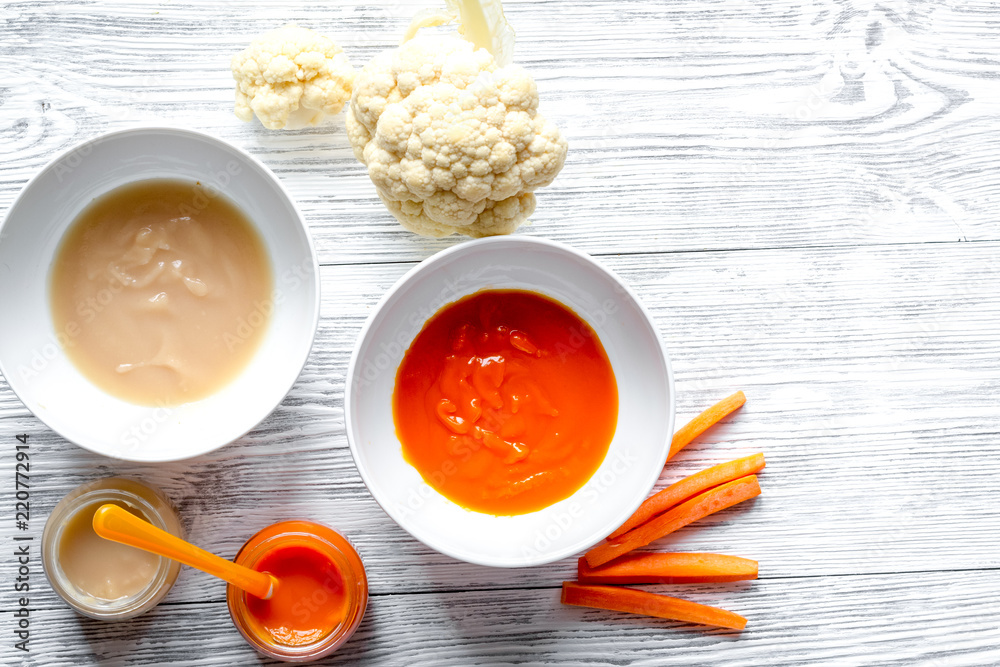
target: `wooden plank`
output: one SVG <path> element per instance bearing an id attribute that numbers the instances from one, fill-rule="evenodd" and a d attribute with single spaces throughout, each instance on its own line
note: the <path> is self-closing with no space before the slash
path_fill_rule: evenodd
<path id="1" fill-rule="evenodd" d="M 763 581 L 717 588 L 689 587 L 690 598 L 746 613 L 752 624 L 742 636 L 559 606 L 555 586 L 574 572 L 572 560 L 516 572 L 465 565 L 426 549 L 388 519 L 365 490 L 346 448 L 343 419 L 343 377 L 356 334 L 379 296 L 413 263 L 460 240 L 424 240 L 402 231 L 382 206 L 348 146 L 340 119 L 326 128 L 278 134 L 234 119 L 228 59 L 258 33 L 293 19 L 336 36 L 357 65 L 394 44 L 417 4 L 383 0 L 315 6 L 306 3 L 13 0 L 0 13 L 0 215 L 31 175 L 56 153 L 101 132 L 142 123 L 166 123 L 204 130 L 251 151 L 275 171 L 303 209 L 325 266 L 323 315 L 316 347 L 302 376 L 278 410 L 247 437 L 211 455 L 162 467 L 127 464 L 84 453 L 43 428 L 0 380 L 0 450 L 9 452 L 16 432 L 32 434 L 32 521 L 23 533 L 0 516 L 0 544 L 18 534 L 39 537 L 47 511 L 74 485 L 103 475 L 128 474 L 159 484 L 179 504 L 191 540 L 229 557 L 254 529 L 296 515 L 327 521 L 353 538 L 367 563 L 375 595 L 367 622 L 335 664 L 879 664 L 1000 665 L 1000 637 L 992 614 L 996 602 L 1000 409 L 1000 328 L 1000 164 L 998 3 L 951 0 L 942 3 L 703 0 L 651 3 L 640 0 L 508 0 L 504 6 L 518 33 L 517 58 L 538 80 L 542 111 L 562 127 L 572 146 L 566 168 L 553 186 L 539 194 L 539 210 L 524 232 L 562 240 L 600 256 L 631 284 L 650 308 L 671 352 L 677 379 L 679 420 L 741 387 L 749 405 L 679 457 L 659 485 L 714 463 L 758 450 L 767 454 L 763 496 L 653 546 L 734 553 L 760 560 Z M 228 623 L 219 582 L 187 569 L 165 603 L 149 616 L 115 627 L 77 618 L 47 589 L 37 561 L 32 564 L 32 653 L 26 657 L 0 642 L 0 664 L 252 664 L 257 660 Z M 0 587 L 0 629 L 10 632 L 15 591 Z M 10 583 L 12 560 L 0 558 L 0 578 Z M 2 483 L 0 505 L 12 508 L 13 490 Z"/>
<path id="2" fill-rule="evenodd" d="M 979 666 L 1000 662 L 1000 631 L 994 614 L 1000 575 L 997 571 L 953 573 L 919 573 L 906 575 L 786 579 L 707 586 L 656 587 L 651 589 L 734 610 L 750 619 L 742 633 L 604 611 L 562 606 L 557 588 L 377 596 L 371 598 L 365 619 L 352 640 L 322 664 L 444 666 L 536 664 L 639 665 L 878 665 Z M 35 609 L 31 661 L 51 667 L 91 664 L 142 665 L 174 662 L 192 666 L 256 665 L 259 659 L 231 625 L 224 603 L 204 604 L 162 604 L 144 617 L 113 625 L 78 617 L 65 607 Z M 16 659 L 6 642 L 0 654 Z"/>
<path id="3" fill-rule="evenodd" d="M 680 455 L 660 480 L 662 485 L 708 465 L 762 450 L 770 462 L 761 477 L 764 494 L 747 507 L 735 508 L 654 545 L 658 548 L 729 553 L 759 559 L 767 577 L 998 567 L 994 537 L 1000 527 L 995 484 L 1000 468 L 997 343 L 1000 311 L 998 244 L 974 243 L 873 248 L 630 255 L 603 260 L 637 290 L 662 330 L 677 374 L 679 421 L 741 387 L 750 398 L 746 407 Z M 0 417 L 0 446 L 11 446 L 15 432 L 29 432 L 33 443 L 33 532 L 40 536 L 42 518 L 68 489 L 86 480 L 113 474 L 138 476 L 163 487 L 179 505 L 191 540 L 230 558 L 252 532 L 272 522 L 297 515 L 337 525 L 356 542 L 368 566 L 375 593 L 390 593 L 548 585 L 573 575 L 571 560 L 527 570 L 499 570 L 458 563 L 417 543 L 385 516 L 364 488 L 346 448 L 342 409 L 344 375 L 355 337 L 375 301 L 409 264 L 324 267 L 322 320 L 318 340 L 304 374 L 281 407 L 249 436 L 212 454 L 189 461 L 155 466 L 117 462 L 72 448 L 27 416 Z M 221 587 L 189 571 L 171 594 L 176 601 L 221 600 Z M 0 541 L 8 540 L 14 526 L 0 523 Z M 9 505 L 11 488 L 1 485 L 0 504 Z M 43 589 L 41 599 L 51 605 L 53 594 Z"/>
<path id="4" fill-rule="evenodd" d="M 1000 18 L 996 5 L 953 3 L 911 9 L 886 2 L 858 12 L 791 0 L 760 6 L 747 0 L 653 4 L 630 2 L 514 2 L 507 8 L 519 35 L 518 57 L 538 78 L 544 112 L 562 126 L 572 146 L 566 168 L 554 185 L 539 194 L 540 205 L 529 230 L 600 254 L 643 251 L 848 245 L 924 241 L 999 239 L 1000 138 L 993 131 L 1000 98 L 1000 80 L 993 75 L 1000 53 L 986 26 Z M 352 158 L 340 119 L 324 129 L 272 133 L 234 119 L 228 59 L 255 34 L 292 19 L 339 37 L 357 65 L 394 44 L 415 7 L 388 0 L 361 4 L 335 4 L 318 16 L 309 6 L 253 3 L 172 3 L 155 11 L 145 3 L 12 3 L 2 29 L 12 38 L 0 42 L 0 70 L 10 73 L 0 89 L 0 107 L 9 122 L 0 126 L 0 207 L 7 207 L 26 180 L 57 152 L 102 132 L 139 123 L 172 123 L 209 131 L 254 153 L 279 174 L 304 210 L 324 263 L 418 260 L 459 240 L 423 240 L 403 231 L 379 203 L 361 165 Z"/>

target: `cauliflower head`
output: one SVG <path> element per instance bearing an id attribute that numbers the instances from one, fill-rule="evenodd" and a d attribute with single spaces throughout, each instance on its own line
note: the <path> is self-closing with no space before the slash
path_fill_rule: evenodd
<path id="1" fill-rule="evenodd" d="M 326 116 L 338 113 L 351 96 L 355 72 L 341 48 L 331 39 L 309 29 L 290 24 L 258 37 L 243 51 L 231 58 L 231 70 L 236 83 L 235 115 L 242 121 L 250 122 L 255 114 L 268 129 L 295 129 L 320 123 Z"/>
<path id="2" fill-rule="evenodd" d="M 346 121 L 347 133 L 356 157 L 365 165 L 382 201 L 405 228 L 423 236 L 440 237 L 458 232 L 473 237 L 512 233 L 535 209 L 534 189 L 551 184 L 565 162 L 567 144 L 556 126 L 537 112 L 538 94 L 534 79 L 519 66 L 498 67 L 491 54 L 456 36 L 418 36 L 397 48 L 378 55 L 358 74 Z"/>

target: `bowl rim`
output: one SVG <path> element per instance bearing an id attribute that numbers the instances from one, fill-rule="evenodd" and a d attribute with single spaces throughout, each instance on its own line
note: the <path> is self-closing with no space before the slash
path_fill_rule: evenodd
<path id="1" fill-rule="evenodd" d="M 389 300 L 417 274 L 430 270 L 453 255 L 482 245 L 503 244 L 521 244 L 545 247 L 569 254 L 580 260 L 619 286 L 639 309 L 656 340 L 662 363 L 666 371 L 666 389 L 670 398 L 667 419 L 668 436 L 663 447 L 663 458 L 655 476 L 651 478 L 646 494 L 652 489 L 669 455 L 670 443 L 676 412 L 676 396 L 673 370 L 665 344 L 649 311 L 628 284 L 590 255 L 561 242 L 545 238 L 525 235 L 485 237 L 461 242 L 424 259 L 406 272 L 385 292 L 374 307 L 357 335 L 348 366 L 344 394 L 345 433 L 354 463 L 368 491 L 385 513 L 408 534 L 431 549 L 458 560 L 478 565 L 512 569 L 552 563 L 587 549 L 604 539 L 606 535 L 601 535 L 581 549 L 572 546 L 543 553 L 540 557 L 515 563 L 489 557 L 463 553 L 413 532 L 395 510 L 376 495 L 370 473 L 361 462 L 359 444 L 355 441 L 353 414 L 353 388 L 359 355 L 375 321 Z M 644 493 L 622 513 L 618 526 L 636 511 L 645 499 Z"/>
<path id="2" fill-rule="evenodd" d="M 150 124 L 119 129 L 99 134 L 74 144 L 57 154 L 31 176 L 14 199 L 0 222 L 0 239 L 4 229 L 22 201 L 41 178 L 58 164 L 86 146 L 132 134 L 167 134 L 186 135 L 231 152 L 255 167 L 275 184 L 281 196 L 286 199 L 303 231 L 313 268 L 313 285 L 316 296 L 312 307 L 309 344 L 296 373 L 278 401 L 272 408 L 251 426 L 227 440 L 198 453 L 180 457 L 134 458 L 127 456 L 113 456 L 97 449 L 90 443 L 85 444 L 54 427 L 36 413 L 18 390 L 0 355 L 0 371 L 7 385 L 21 403 L 32 415 L 64 440 L 95 454 L 117 460 L 145 463 L 164 463 L 191 459 L 211 453 L 236 441 L 254 429 L 277 409 L 301 375 L 315 344 L 322 298 L 319 271 L 320 267 L 313 239 L 306 220 L 297 203 L 284 186 L 280 178 L 261 161 L 245 150 L 223 139 L 202 131 L 166 124 Z"/>

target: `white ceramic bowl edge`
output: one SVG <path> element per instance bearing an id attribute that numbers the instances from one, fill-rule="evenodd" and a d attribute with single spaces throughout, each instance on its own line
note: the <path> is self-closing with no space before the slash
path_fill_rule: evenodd
<path id="1" fill-rule="evenodd" d="M 385 511 L 408 532 L 428 546 L 460 560 L 491 566 L 520 567 L 555 561 L 590 547 L 620 525 L 640 504 L 658 478 L 668 452 L 674 421 L 673 376 L 666 353 L 650 316 L 628 287 L 595 260 L 563 244 L 522 235 L 468 241 L 441 252 L 412 269 L 386 293 L 359 334 L 348 370 L 345 403 L 346 426 L 351 450 L 363 480 Z M 392 421 L 391 397 L 399 360 L 426 320 L 443 305 L 484 288 L 533 290 L 554 298 L 573 309 L 598 333 L 615 370 L 619 391 L 619 425 L 604 463 L 587 484 L 571 497 L 537 512 L 513 517 L 495 517 L 463 509 L 434 491 L 402 456 Z"/>

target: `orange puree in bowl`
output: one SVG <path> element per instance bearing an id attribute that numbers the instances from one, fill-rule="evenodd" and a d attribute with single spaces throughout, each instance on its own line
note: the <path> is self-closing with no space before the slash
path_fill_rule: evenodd
<path id="1" fill-rule="evenodd" d="M 299 646 L 317 642 L 340 625 L 346 615 L 346 595 L 340 570 L 328 556 L 306 545 L 292 543 L 277 547 L 262 556 L 254 565 L 254 569 L 271 573 L 280 580 L 277 589 L 268 601 L 247 595 L 246 605 L 253 624 L 258 625 L 273 642 L 286 646 Z"/>
<path id="2" fill-rule="evenodd" d="M 419 471 L 425 481 L 447 498 L 468 509 L 495 515 L 515 515 L 536 511 L 570 496 L 587 482 L 605 458 L 616 427 L 618 411 L 617 385 L 611 364 L 595 332 L 573 312 L 552 299 L 532 292 L 513 290 L 483 290 L 442 308 L 426 323 L 405 354 L 397 373 L 393 399 L 395 425 L 405 459 Z"/>

